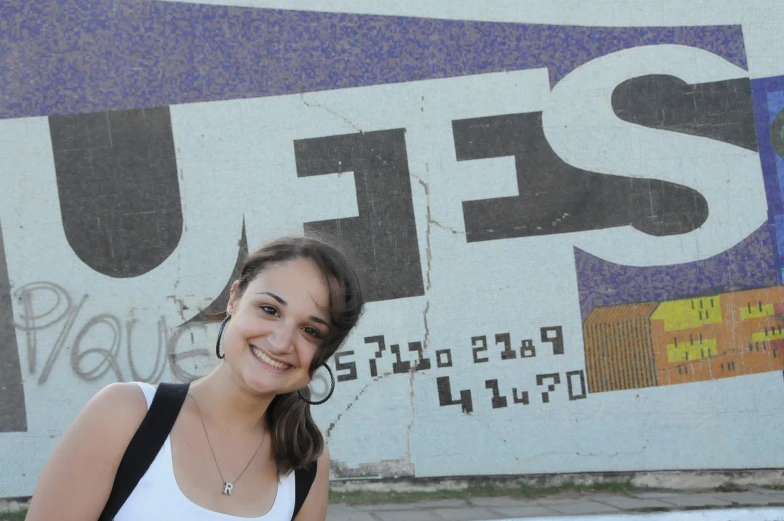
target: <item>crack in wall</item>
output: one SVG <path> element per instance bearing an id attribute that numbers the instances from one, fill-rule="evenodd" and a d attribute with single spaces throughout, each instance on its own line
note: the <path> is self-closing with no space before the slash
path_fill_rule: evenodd
<path id="1" fill-rule="evenodd" d="M 343 412 L 339 413 L 335 420 L 336 421 L 331 422 L 326 432 L 326 439 L 329 439 L 332 430 L 336 425 L 342 417 L 344 413 L 348 412 L 359 399 L 367 390 L 372 384 L 394 374 L 389 372 L 373 378 L 371 382 L 368 382 L 354 397 L 350 403 L 346 407 Z"/>
<path id="2" fill-rule="evenodd" d="M 416 416 L 416 412 L 414 396 L 414 376 L 416 369 L 413 365 L 409 373 L 409 380 L 410 390 L 409 395 L 411 410 L 411 419 L 406 428 L 406 459 L 411 463 L 411 432 Z"/>
<path id="3" fill-rule="evenodd" d="M 454 234 L 466 235 L 466 232 L 463 232 L 442 224 L 434 219 L 429 219 L 429 223 L 439 228 L 449 231 Z"/>
<path id="4" fill-rule="evenodd" d="M 426 201 L 426 236 L 425 236 L 426 248 L 425 295 L 429 291 L 432 285 L 431 278 L 432 260 L 431 237 L 432 226 L 435 222 L 431 214 L 430 191 L 429 184 L 423 179 L 415 174 L 409 173 L 422 187 L 425 193 Z M 416 369 L 416 364 L 413 364 L 409 372 L 409 396 L 412 413 L 411 419 L 406 428 L 406 456 L 409 462 L 412 460 L 411 448 L 411 433 L 416 415 L 416 411 L 414 395 L 414 380 Z M 428 317 L 430 309 L 430 300 L 426 297 L 425 307 L 423 311 L 423 326 L 425 331 L 422 352 L 426 352 L 430 345 L 430 333 L 428 321 Z M 429 165 L 425 162 L 425 167 L 426 173 L 429 173 Z"/>
<path id="5" fill-rule="evenodd" d="M 352 127 L 360 133 L 363 133 L 363 130 L 346 117 L 327 107 L 315 102 L 311 103 L 306 100 L 304 93 L 301 93 L 300 96 L 302 100 L 306 107 L 311 108 L 320 108 L 340 119 Z"/>
<path id="6" fill-rule="evenodd" d="M 431 238 L 431 227 L 433 223 L 431 214 L 430 193 L 429 184 L 420 177 L 413 173 L 409 174 L 421 185 L 424 190 L 426 198 L 426 234 L 425 238 L 426 260 L 425 283 L 425 294 L 431 289 L 431 271 L 432 261 Z M 430 302 L 428 298 L 423 312 L 423 316 L 425 335 L 423 345 L 423 353 L 427 350 L 430 344 L 430 334 L 428 322 L 428 315 L 430 307 Z M 427 163 L 425 163 L 426 172 L 429 172 L 429 167 Z"/>
<path id="7" fill-rule="evenodd" d="M 478 422 L 483 426 L 492 434 L 499 438 L 505 445 L 509 442 L 505 437 L 495 430 L 490 427 L 492 426 L 484 422 Z M 508 452 L 508 455 L 511 455 L 517 462 L 521 462 L 520 458 L 513 452 Z M 474 418 L 478 420 L 476 416 L 469 414 L 465 416 Z M 528 460 L 532 460 L 532 458 Z"/>
<path id="8" fill-rule="evenodd" d="M 175 295 L 169 295 L 165 298 L 170 299 L 174 302 L 177 307 L 177 310 L 181 318 L 186 323 L 189 319 L 186 317 L 185 312 L 190 309 L 185 302 L 183 298 L 178 297 Z"/>

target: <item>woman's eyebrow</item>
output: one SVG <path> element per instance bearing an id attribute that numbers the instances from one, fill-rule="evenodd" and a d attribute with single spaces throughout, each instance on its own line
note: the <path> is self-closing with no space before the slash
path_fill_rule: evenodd
<path id="1" fill-rule="evenodd" d="M 259 294 L 265 294 L 270 296 L 275 299 L 278 303 L 286 307 L 287 303 L 285 300 L 278 296 L 272 293 L 264 291 L 256 293 Z"/>
<path id="2" fill-rule="evenodd" d="M 322 324 L 325 326 L 329 327 L 329 325 L 327 322 L 320 318 L 315 316 L 310 316 L 311 321 Z"/>

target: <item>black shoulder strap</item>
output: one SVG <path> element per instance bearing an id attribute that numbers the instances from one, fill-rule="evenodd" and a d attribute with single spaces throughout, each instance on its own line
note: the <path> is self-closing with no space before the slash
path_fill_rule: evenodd
<path id="1" fill-rule="evenodd" d="M 294 520 L 304 503 L 309 493 L 316 476 L 317 468 L 317 462 L 313 462 L 310 466 L 300 469 L 295 469 L 295 504 L 292 517 L 292 521 Z"/>
<path id="2" fill-rule="evenodd" d="M 173 384 L 161 383 L 158 387 L 153 400 L 149 409 L 129 444 L 119 465 L 112 489 L 99 521 L 111 521 L 128 498 L 155 458 L 163 445 L 171 430 L 187 395 L 189 384 Z"/>

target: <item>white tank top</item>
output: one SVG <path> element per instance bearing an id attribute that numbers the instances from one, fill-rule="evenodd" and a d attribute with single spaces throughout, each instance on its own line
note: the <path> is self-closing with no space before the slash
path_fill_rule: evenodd
<path id="1" fill-rule="evenodd" d="M 276 497 L 270 510 L 264 516 L 253 518 L 234 516 L 209 510 L 194 503 L 183 494 L 176 481 L 173 466 L 170 437 L 167 437 L 161 449 L 148 469 L 115 517 L 113 521 L 175 521 L 179 520 L 198 521 L 247 521 L 253 519 L 260 521 L 290 521 L 293 514 L 295 499 L 295 475 L 293 471 L 279 480 Z M 155 387 L 145 383 L 138 383 L 144 393 L 149 408 L 155 393 Z"/>

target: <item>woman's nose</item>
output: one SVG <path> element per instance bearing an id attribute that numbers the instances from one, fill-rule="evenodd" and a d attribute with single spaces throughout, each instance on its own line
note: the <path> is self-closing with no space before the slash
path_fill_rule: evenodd
<path id="1" fill-rule="evenodd" d="M 269 344 L 278 352 L 285 352 L 289 351 L 292 343 L 293 332 L 291 327 L 280 322 L 277 327 L 275 327 L 268 337 Z"/>

